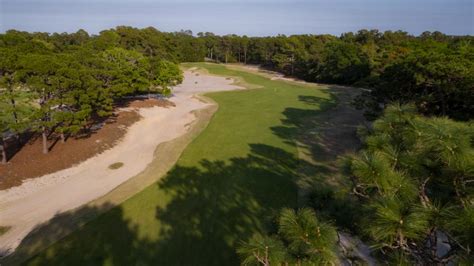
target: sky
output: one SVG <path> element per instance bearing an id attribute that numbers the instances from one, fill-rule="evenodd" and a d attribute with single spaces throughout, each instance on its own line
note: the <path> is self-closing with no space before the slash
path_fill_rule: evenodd
<path id="1" fill-rule="evenodd" d="M 425 31 L 438 31 L 453 35 L 474 35 L 474 0 L 273 0 L 243 0 L 237 1 L 223 0 L 74 0 L 0 0 L 0 32 L 13 29 L 35 32 L 74 32 L 81 28 L 95 34 L 102 30 L 112 28 L 119 25 L 126 25 L 141 28 L 151 26 L 163 31 L 191 30 L 195 33 L 207 31 L 222 35 L 231 33 L 252 36 L 267 36 L 281 34 L 328 34 L 339 35 L 344 32 L 355 31 L 362 29 L 401 30 L 417 35 Z"/>

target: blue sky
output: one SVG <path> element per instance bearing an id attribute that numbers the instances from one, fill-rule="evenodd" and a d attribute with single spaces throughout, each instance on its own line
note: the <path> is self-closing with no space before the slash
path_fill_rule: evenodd
<path id="1" fill-rule="evenodd" d="M 0 33 L 10 29 L 51 32 L 74 32 L 81 28 L 93 33 L 120 25 L 128 25 L 138 27 L 152 26 L 163 31 L 178 31 L 182 29 L 189 29 L 196 33 L 202 31 L 209 31 L 219 34 L 233 33 L 242 35 L 257 36 L 283 34 L 319 34 L 326 33 L 338 35 L 344 32 L 356 31 L 360 29 L 403 30 L 413 34 L 419 34 L 426 30 L 433 31 L 437 30 L 448 34 L 461 35 L 474 35 L 474 0 L 292 0 L 242 0 L 238 1 L 224 0 L 167 0 L 43 0 L 0 0 Z"/>

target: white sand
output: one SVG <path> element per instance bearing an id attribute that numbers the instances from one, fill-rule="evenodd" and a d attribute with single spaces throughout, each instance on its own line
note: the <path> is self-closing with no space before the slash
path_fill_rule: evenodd
<path id="1" fill-rule="evenodd" d="M 12 253 L 26 235 L 37 225 L 46 222 L 58 214 L 78 207 L 106 194 L 127 180 L 142 172 L 153 159 L 154 151 L 159 144 L 176 138 L 186 133 L 189 126 L 196 118 L 192 112 L 199 109 L 206 108 L 209 104 L 198 100 L 194 95 L 211 91 L 233 90 L 242 88 L 231 84 L 234 80 L 195 72 L 191 69 L 184 72 L 184 82 L 174 88 L 174 95 L 170 100 L 175 103 L 177 107 L 161 108 L 163 107 L 143 108 L 138 111 L 143 118 L 131 126 L 122 140 L 112 148 L 73 167 L 50 174 L 27 180 L 20 186 L 6 190 L 0 191 L 0 226 L 11 226 L 10 230 L 0 237 L 0 256 Z M 125 165 L 116 170 L 112 170 L 107 167 L 117 162 L 121 162 Z"/>

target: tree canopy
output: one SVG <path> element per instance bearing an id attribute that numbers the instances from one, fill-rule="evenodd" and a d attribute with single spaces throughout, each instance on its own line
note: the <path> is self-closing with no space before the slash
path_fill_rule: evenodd
<path id="1" fill-rule="evenodd" d="M 48 153 L 47 138 L 51 133 L 61 135 L 64 141 L 64 134 L 73 135 L 88 129 L 87 126 L 96 120 L 111 115 L 116 102 L 125 96 L 156 93 L 169 93 L 170 87 L 182 82 L 182 74 L 177 64 L 179 55 L 171 46 L 176 39 L 168 39 L 174 34 L 165 34 L 150 28 L 142 30 L 126 27 L 117 27 L 116 29 L 104 31 L 95 37 L 82 30 L 71 34 L 26 33 L 12 30 L 0 35 L 0 109 L 2 151 L 4 149 L 5 137 L 14 134 L 18 136 L 26 132 L 37 132 L 43 136 L 43 152 Z M 180 42 L 194 42 L 193 37 L 188 37 Z M 4 154 L 2 161 L 7 161 Z"/>
<path id="2" fill-rule="evenodd" d="M 444 264 L 456 257 L 460 261 L 468 261 L 473 259 L 472 249 L 474 221 L 472 217 L 474 197 L 473 174 L 474 165 L 473 130 L 472 124 L 457 122 L 444 117 L 429 118 L 416 114 L 414 105 L 391 105 L 385 111 L 382 117 L 376 120 L 371 131 L 362 134 L 365 146 L 358 154 L 351 157 L 347 162 L 348 175 L 353 183 L 353 191 L 366 209 L 363 230 L 374 242 L 374 246 L 385 254 L 402 254 L 394 257 L 415 264 Z M 439 247 L 443 241 L 449 245 L 446 251 L 440 252 Z"/>

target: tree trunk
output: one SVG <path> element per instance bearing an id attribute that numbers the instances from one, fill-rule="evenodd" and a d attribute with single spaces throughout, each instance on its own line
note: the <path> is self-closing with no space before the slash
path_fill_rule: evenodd
<path id="1" fill-rule="evenodd" d="M 438 247 L 437 244 L 438 240 L 437 233 L 437 229 L 436 227 L 431 230 L 430 243 L 431 241 L 431 255 L 433 258 L 437 258 L 437 251 Z"/>
<path id="2" fill-rule="evenodd" d="M 13 110 L 13 112 L 12 112 L 15 123 L 18 124 L 18 116 L 16 110 L 16 103 L 14 99 L 12 98 L 10 99 Z"/>
<path id="3" fill-rule="evenodd" d="M 294 54 L 292 54 L 291 61 L 291 74 L 293 77 L 294 73 Z"/>
<path id="4" fill-rule="evenodd" d="M 228 61 L 228 56 L 226 51 L 225 56 L 225 62 L 227 65 Z"/>
<path id="5" fill-rule="evenodd" d="M 44 126 L 42 130 L 42 134 L 43 150 L 43 154 L 47 154 L 48 152 L 48 147 L 47 138 L 46 129 Z"/>
<path id="6" fill-rule="evenodd" d="M 18 125 L 18 116 L 16 107 L 16 103 L 15 99 L 13 95 L 13 85 L 10 83 L 9 82 L 8 89 L 9 95 L 11 107 L 12 107 L 12 114 L 16 125 L 17 123 Z"/>
<path id="7" fill-rule="evenodd" d="M 0 142 L 0 152 L 1 150 L 2 159 L 1 164 L 6 164 L 7 162 L 6 148 L 5 143 L 3 137 L 1 137 Z"/>
<path id="8" fill-rule="evenodd" d="M 421 202 L 423 206 L 424 207 L 428 207 L 431 203 L 429 198 L 426 193 L 426 185 L 430 179 L 432 177 L 429 177 L 424 180 L 424 182 L 420 185 L 419 190 L 419 197 Z"/>
<path id="9" fill-rule="evenodd" d="M 402 229 L 398 229 L 399 243 L 400 247 L 403 249 L 405 245 L 405 241 L 403 231 L 402 233 Z M 403 223 L 403 220 L 401 220 L 400 223 Z"/>
<path id="10" fill-rule="evenodd" d="M 266 246 L 265 249 L 265 266 L 269 266 L 270 265 L 269 262 L 268 250 L 268 246 Z"/>
<path id="11" fill-rule="evenodd" d="M 247 64 L 247 49 L 244 49 L 244 64 Z"/>
<path id="12" fill-rule="evenodd" d="M 460 183 L 459 177 L 455 177 L 453 180 L 453 184 L 455 191 L 456 195 L 458 199 L 461 203 L 464 208 L 466 205 L 466 203 L 463 198 L 463 193 L 461 192 L 461 188 L 459 187 Z"/>

